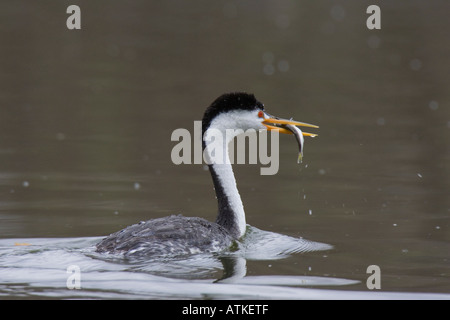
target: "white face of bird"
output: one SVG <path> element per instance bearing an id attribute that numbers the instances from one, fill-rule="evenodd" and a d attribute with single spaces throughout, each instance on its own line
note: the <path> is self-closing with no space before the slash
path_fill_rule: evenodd
<path id="1" fill-rule="evenodd" d="M 234 110 L 219 114 L 211 123 L 209 129 L 213 129 L 218 130 L 224 133 L 228 130 L 228 132 L 232 132 L 234 130 L 236 133 L 249 130 L 249 129 L 258 130 L 262 130 L 267 128 L 263 124 L 259 115 L 260 110 L 247 111 L 249 110 Z M 234 135 L 227 138 L 234 138 Z"/>

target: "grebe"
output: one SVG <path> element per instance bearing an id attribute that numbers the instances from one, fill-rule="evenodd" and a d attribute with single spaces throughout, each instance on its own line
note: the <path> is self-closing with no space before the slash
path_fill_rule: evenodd
<path id="1" fill-rule="evenodd" d="M 222 163 L 212 163 L 208 164 L 218 202 L 218 215 L 216 223 L 197 217 L 186 217 L 179 215 L 174 215 L 140 222 L 108 236 L 96 245 L 96 252 L 103 253 L 122 254 L 127 257 L 143 257 L 192 254 L 196 253 L 217 252 L 228 248 L 245 234 L 246 222 L 244 208 L 238 191 L 230 160 Z M 300 147 L 300 157 L 302 150 L 303 136 L 315 136 L 315 134 L 303 133 L 295 126 L 304 126 L 318 128 L 317 126 L 295 121 L 278 118 L 270 115 L 264 111 L 264 105 L 256 99 L 253 94 L 239 92 L 224 94 L 216 99 L 206 110 L 202 121 L 203 141 L 203 150 L 207 149 L 205 153 L 206 157 L 211 156 L 207 148 L 214 143 L 221 143 L 215 147 L 222 148 L 224 156 L 228 158 L 228 144 L 235 136 L 225 135 L 226 129 L 234 129 L 276 130 L 282 133 L 295 134 Z M 209 129 L 219 130 L 226 137 L 225 141 L 211 139 L 210 133 L 214 131 Z"/>

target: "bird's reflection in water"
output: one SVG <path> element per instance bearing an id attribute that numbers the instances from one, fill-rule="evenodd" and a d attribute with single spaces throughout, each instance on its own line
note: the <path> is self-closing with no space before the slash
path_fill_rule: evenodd
<path id="1" fill-rule="evenodd" d="M 128 270 L 150 273 L 157 276 L 162 276 L 169 279 L 199 280 L 212 283 L 257 285 L 262 284 L 295 286 L 304 285 L 339 285 L 357 283 L 352 280 L 324 277 L 284 276 L 275 275 L 269 276 L 247 276 L 247 261 L 277 260 L 286 258 L 294 254 L 299 254 L 333 249 L 331 245 L 261 230 L 251 226 L 247 226 L 246 236 L 236 243 L 231 250 L 225 251 L 219 254 L 201 254 L 173 257 L 164 257 L 148 259 L 143 258 L 122 260 L 129 264 Z M 99 255 L 98 258 L 105 259 L 105 255 Z"/>
<path id="2" fill-rule="evenodd" d="M 246 259 L 242 257 L 236 257 L 238 256 L 232 257 L 219 257 L 220 261 L 223 267 L 223 274 L 221 278 L 215 281 L 217 283 L 234 283 L 245 277 L 247 272 Z"/>

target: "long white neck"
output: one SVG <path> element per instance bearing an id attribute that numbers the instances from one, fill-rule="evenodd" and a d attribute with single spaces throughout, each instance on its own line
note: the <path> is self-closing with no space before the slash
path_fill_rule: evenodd
<path id="1" fill-rule="evenodd" d="M 214 130 L 207 130 L 204 139 L 205 160 L 209 163 L 209 168 L 211 173 L 218 202 L 219 211 L 217 219 L 217 223 L 225 228 L 237 239 L 241 237 L 245 234 L 246 226 L 245 212 L 241 198 L 237 188 L 235 177 L 230 162 L 228 151 L 228 144 L 234 137 L 233 135 L 226 137 L 225 130 L 219 127 Z M 222 135 L 223 139 L 219 138 L 219 133 Z"/>

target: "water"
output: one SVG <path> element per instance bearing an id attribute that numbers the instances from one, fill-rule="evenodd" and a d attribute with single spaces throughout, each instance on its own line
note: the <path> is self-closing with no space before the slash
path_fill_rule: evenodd
<path id="1" fill-rule="evenodd" d="M 193 2 L 168 1 L 154 4 L 144 1 L 79 3 L 82 11 L 82 31 L 67 31 L 65 5 L 50 1 L 18 1 L 2 4 L 0 98 L 0 297 L 4 298 L 251 298 L 309 299 L 318 298 L 450 298 L 449 168 L 450 98 L 447 88 L 450 80 L 449 5 L 446 1 L 413 1 L 406 3 L 378 2 L 382 10 L 382 30 L 370 32 L 365 26 L 367 4 L 362 2 L 292 1 Z M 252 233 L 237 250 L 223 255 L 201 255 L 170 261 L 128 261 L 95 255 L 92 247 L 104 236 L 139 221 L 174 214 L 214 219 L 217 210 L 209 174 L 201 165 L 174 165 L 170 159 L 172 131 L 178 128 L 193 130 L 193 120 L 200 120 L 206 106 L 222 93 L 237 90 L 253 92 L 271 114 L 319 125 L 319 138 L 305 138 L 304 162 L 297 164 L 297 145 L 292 136 L 280 138 L 280 170 L 275 176 L 260 176 L 258 165 L 235 165 L 234 169 Z M 381 267 L 381 290 L 369 290 L 366 284 L 369 265 Z M 68 266 L 80 266 L 81 290 L 67 289 Z"/>
<path id="2" fill-rule="evenodd" d="M 294 252 L 303 252 L 332 249 L 329 245 L 298 239 L 260 230 L 250 226 L 245 240 L 240 243 L 241 248 L 218 255 L 202 254 L 181 257 L 127 260 L 120 256 L 99 254 L 95 252 L 95 245 L 102 237 L 5 239 L 0 241 L 0 259 L 2 267 L 0 274 L 2 281 L 0 297 L 40 298 L 189 298 L 198 299 L 203 297 L 216 298 L 296 298 L 308 296 L 300 292 L 283 286 L 334 286 L 354 284 L 358 281 L 330 277 L 288 276 L 247 276 L 246 260 L 274 260 L 281 259 Z M 72 279 L 73 267 L 80 276 L 79 280 Z M 263 285 L 272 286 L 265 292 L 260 292 Z"/>
<path id="3" fill-rule="evenodd" d="M 240 250 L 219 255 L 201 254 L 177 258 L 164 258 L 129 261 L 117 256 L 106 256 L 95 253 L 94 246 L 102 237 L 66 238 L 40 238 L 18 239 L 14 242 L 10 239 L 0 241 L 1 280 L 0 298 L 41 298 L 52 299 L 56 298 L 143 299 L 171 299 L 175 298 L 208 299 L 336 299 L 417 299 L 419 295 L 408 293 L 375 293 L 348 291 L 343 293 L 328 289 L 313 289 L 356 285 L 360 281 L 326 276 L 270 275 L 247 275 L 247 262 L 255 259 L 268 261 L 285 258 L 286 251 L 302 252 L 320 250 L 330 250 L 331 246 L 275 234 L 249 227 L 250 238 L 244 241 Z M 420 294 L 421 299 L 449 299 L 447 294 Z M 287 248 L 283 254 L 274 252 L 281 247 Z M 76 281 L 73 277 L 74 267 L 79 277 Z M 280 244 L 274 245 L 278 240 Z"/>

